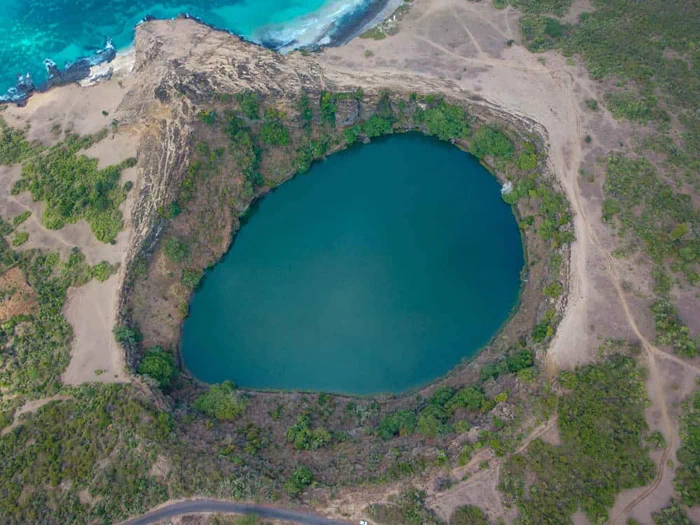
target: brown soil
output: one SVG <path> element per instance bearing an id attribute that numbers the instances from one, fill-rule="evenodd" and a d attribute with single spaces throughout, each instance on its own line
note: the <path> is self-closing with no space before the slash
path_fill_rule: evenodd
<path id="1" fill-rule="evenodd" d="M 38 308 L 38 304 L 35 293 L 26 281 L 22 272 L 18 267 L 13 267 L 0 276 L 0 323 L 18 315 L 35 313 Z"/>

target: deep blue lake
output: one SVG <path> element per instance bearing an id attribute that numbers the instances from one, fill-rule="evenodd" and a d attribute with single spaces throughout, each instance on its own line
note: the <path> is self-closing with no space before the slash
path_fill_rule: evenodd
<path id="1" fill-rule="evenodd" d="M 402 391 L 421 385 L 449 371 L 464 358 L 470 358 L 492 338 L 517 303 L 524 260 L 520 235 L 511 208 L 501 200 L 499 183 L 471 156 L 450 145 L 417 134 L 395 135 L 340 152 L 284 184 L 257 203 L 224 259 L 208 273 L 192 301 L 190 313 L 183 326 L 182 353 L 186 367 L 200 380 L 213 383 L 231 379 L 241 386 L 259 389 L 299 389 L 361 394 Z"/>

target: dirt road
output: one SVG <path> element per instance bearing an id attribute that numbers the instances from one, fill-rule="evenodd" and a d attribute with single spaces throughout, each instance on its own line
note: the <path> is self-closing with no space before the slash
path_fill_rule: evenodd
<path id="1" fill-rule="evenodd" d="M 347 525 L 351 522 L 328 519 L 311 513 L 254 504 L 237 503 L 211 499 L 204 499 L 200 500 L 189 500 L 168 504 L 139 517 L 126 521 L 122 525 L 147 525 L 185 514 L 208 513 L 254 514 L 262 518 L 284 520 L 306 525 Z"/>

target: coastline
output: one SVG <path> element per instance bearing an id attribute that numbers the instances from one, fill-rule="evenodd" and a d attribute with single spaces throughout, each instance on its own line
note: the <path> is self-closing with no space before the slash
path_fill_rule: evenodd
<path id="1" fill-rule="evenodd" d="M 365 14 L 366 15 L 354 23 L 350 23 L 338 30 L 328 47 L 343 46 L 364 32 L 380 24 L 388 18 L 402 5 L 407 1 L 405 0 L 377 0 Z"/>
<path id="2" fill-rule="evenodd" d="M 128 75 L 132 68 L 135 60 L 133 41 L 128 47 L 117 50 L 108 37 L 105 46 L 93 54 L 79 58 L 60 68 L 49 58 L 44 59 L 44 65 L 48 73 L 47 80 L 36 86 L 29 73 L 19 76 L 16 84 L 8 88 L 3 95 L 0 91 L 0 105 L 14 104 L 22 108 L 34 93 L 46 92 L 55 87 L 77 83 L 83 87 L 89 87 L 109 79 L 114 75 Z M 191 19 L 214 30 L 233 35 L 243 40 L 284 54 L 299 49 L 319 50 L 328 47 L 343 46 L 365 31 L 379 24 L 389 17 L 406 0 L 371 0 L 366 9 L 355 9 L 335 19 L 314 37 L 313 41 L 305 43 L 294 39 L 285 43 L 263 38 L 259 43 L 237 34 L 230 30 L 216 26 L 188 13 L 181 13 L 169 20 L 183 19 Z M 151 16 L 147 16 L 135 26 L 157 19 Z"/>

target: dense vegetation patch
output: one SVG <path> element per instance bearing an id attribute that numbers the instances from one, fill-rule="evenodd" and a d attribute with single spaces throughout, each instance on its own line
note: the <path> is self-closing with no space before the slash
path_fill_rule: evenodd
<path id="1" fill-rule="evenodd" d="M 174 360 L 173 355 L 159 346 L 155 346 L 146 350 L 145 354 L 137 368 L 138 373 L 149 377 L 156 381 L 159 387 L 164 388 L 168 388 L 177 374 L 177 369 Z"/>
<path id="2" fill-rule="evenodd" d="M 8 126 L 4 119 L 0 118 L 0 165 L 10 165 L 18 163 L 34 153 L 34 146 L 27 140 L 23 131 L 12 128 Z"/>
<path id="3" fill-rule="evenodd" d="M 119 183 L 121 171 L 136 164 L 136 159 L 130 158 L 119 164 L 102 169 L 97 169 L 98 161 L 77 153 L 82 150 L 105 138 L 107 130 L 94 135 L 83 136 L 69 135 L 63 141 L 52 147 L 30 146 L 19 131 L 9 131 L 3 122 L 0 129 L 3 134 L 4 149 L 2 160 L 8 163 L 24 161 L 21 178 L 12 189 L 12 194 L 30 191 L 35 201 L 45 201 L 46 207 L 41 219 L 48 229 L 59 229 L 68 224 L 83 219 L 89 223 L 96 238 L 103 242 L 114 242 L 122 226 L 122 215 L 118 208 L 125 198 L 126 190 Z"/>
<path id="4" fill-rule="evenodd" d="M 218 385 L 213 385 L 203 394 L 196 399 L 193 405 L 194 408 L 209 417 L 219 421 L 235 420 L 244 413 L 247 405 L 246 399 L 237 392 L 235 384 L 230 381 L 225 381 Z"/>
<path id="5" fill-rule="evenodd" d="M 19 266 L 28 282 L 36 294 L 39 306 L 35 314 L 15 316 L 0 325 L 0 341 L 4 347 L 0 354 L 0 386 L 18 394 L 49 395 L 61 389 L 60 375 L 68 364 L 73 331 L 62 314 L 69 287 L 82 285 L 94 278 L 105 280 L 115 271 L 115 267 L 105 262 L 92 266 L 87 264 L 81 252 L 74 250 L 66 261 L 61 261 L 57 253 L 46 254 L 36 250 L 21 252 L 14 251 L 0 238 L 0 273 L 14 266 Z"/>
<path id="6" fill-rule="evenodd" d="M 572 0 L 494 0 L 493 3 L 495 8 L 504 8 L 509 4 L 525 13 L 537 13 L 535 14 L 550 13 L 562 16 L 566 14 L 572 3 Z"/>
<path id="7" fill-rule="evenodd" d="M 562 372 L 558 381 L 566 391 L 559 399 L 557 411 L 562 445 L 551 445 L 539 439 L 533 440 L 526 453 L 511 456 L 504 465 L 500 487 L 507 497 L 519 507 L 521 523 L 570 523 L 570 518 L 580 507 L 591 522 L 598 523 L 608 520 L 608 509 L 614 504 L 615 496 L 621 490 L 645 485 L 653 479 L 655 469 L 642 442 L 647 428 L 643 413 L 646 401 L 643 379 L 645 371 L 637 366 L 633 358 L 621 355 L 613 355 L 601 364 L 584 366 L 572 372 Z"/>
<path id="8" fill-rule="evenodd" d="M 684 412 L 680 419 L 681 445 L 676 455 L 680 464 L 675 474 L 674 486 L 681 496 L 681 502 L 689 507 L 700 505 L 700 391 L 696 391 L 684 402 Z"/>
<path id="9" fill-rule="evenodd" d="M 172 429 L 170 416 L 153 408 L 128 387 L 114 386 L 82 387 L 71 392 L 71 400 L 47 404 L 15 430 L 0 439 L 0 454 L 4 460 L 0 462 L 0 512 L 9 523 L 81 522 L 113 522 L 143 511 L 167 499 L 167 488 L 148 473 L 160 448 L 158 443 L 166 440 Z M 96 500 L 93 506 L 80 504 L 79 492 L 84 489 Z M 31 491 L 32 498 L 21 498 L 22 491 Z"/>

